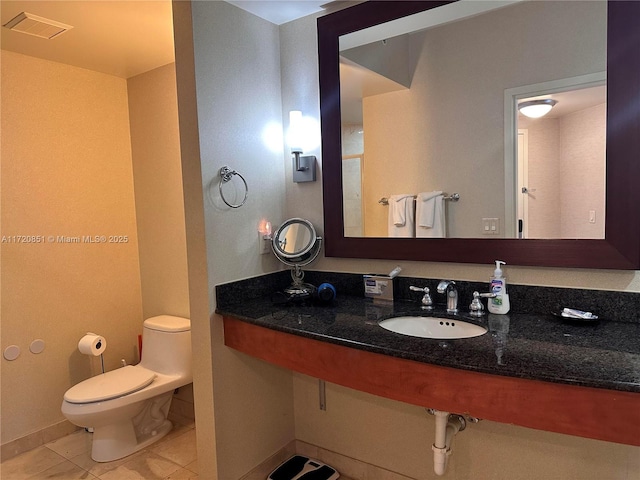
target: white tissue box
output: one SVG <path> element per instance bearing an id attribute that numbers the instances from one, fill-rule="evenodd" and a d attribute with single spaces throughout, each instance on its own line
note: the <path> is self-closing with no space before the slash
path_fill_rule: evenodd
<path id="1" fill-rule="evenodd" d="M 365 297 L 386 302 L 392 302 L 394 298 L 394 279 L 386 275 L 365 274 L 363 277 L 365 293 Z"/>

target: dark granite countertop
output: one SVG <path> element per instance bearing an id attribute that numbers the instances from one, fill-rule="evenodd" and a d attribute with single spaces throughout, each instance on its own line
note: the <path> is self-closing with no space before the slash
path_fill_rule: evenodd
<path id="1" fill-rule="evenodd" d="M 430 314 L 421 310 L 415 301 L 401 300 L 389 305 L 375 303 L 370 299 L 354 296 L 340 295 L 331 306 L 305 305 L 274 305 L 268 295 L 237 302 L 219 303 L 217 313 L 276 330 L 317 340 L 396 357 L 435 365 L 491 374 L 631 392 L 640 392 L 640 323 L 605 320 L 595 323 L 571 323 L 550 314 L 512 313 L 505 315 L 486 315 L 479 320 L 461 314 L 458 318 L 489 328 L 488 334 L 469 339 L 437 340 L 412 337 L 387 331 L 378 325 L 378 321 L 392 316 L 407 315 L 433 315 L 447 317 L 446 313 L 438 309 Z"/>

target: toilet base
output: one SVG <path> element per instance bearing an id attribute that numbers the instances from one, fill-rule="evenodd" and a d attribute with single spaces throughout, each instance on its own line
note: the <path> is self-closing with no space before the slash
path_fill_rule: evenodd
<path id="1" fill-rule="evenodd" d="M 139 439 L 137 439 L 133 425 L 130 420 L 119 424 L 113 424 L 102 427 L 94 428 L 91 457 L 95 462 L 109 462 L 123 458 L 145 448 L 151 444 L 158 441 L 171 431 L 173 427 L 172 423 L 168 420 L 166 420 L 152 432 Z"/>
<path id="2" fill-rule="evenodd" d="M 169 391 L 155 397 L 143 403 L 137 414 L 132 418 L 126 416 L 122 420 L 113 422 L 100 426 L 94 426 L 92 453 L 92 460 L 99 462 L 108 462 L 125 457 L 142 449 L 164 437 L 173 427 L 171 422 L 167 419 L 172 399 L 173 391 Z"/>

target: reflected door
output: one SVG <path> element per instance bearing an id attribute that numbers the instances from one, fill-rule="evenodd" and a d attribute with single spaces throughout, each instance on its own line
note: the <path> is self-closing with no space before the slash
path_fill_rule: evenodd
<path id="1" fill-rule="evenodd" d="M 528 238 L 528 226 L 529 222 L 528 217 L 529 190 L 528 169 L 528 130 L 519 128 L 517 138 L 517 172 L 518 180 L 517 193 L 517 216 L 516 220 L 517 234 L 518 238 L 524 239 Z"/>

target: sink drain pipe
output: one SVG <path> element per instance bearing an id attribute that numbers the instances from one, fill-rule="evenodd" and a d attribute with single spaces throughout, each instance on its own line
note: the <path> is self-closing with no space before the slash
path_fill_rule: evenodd
<path id="1" fill-rule="evenodd" d="M 434 471 L 436 475 L 441 476 L 445 474 L 449 457 L 451 454 L 451 445 L 455 435 L 466 428 L 466 421 L 463 416 L 456 414 L 451 414 L 447 411 L 431 410 L 427 410 L 434 415 L 436 428 L 435 441 L 432 447 L 434 454 Z"/>

